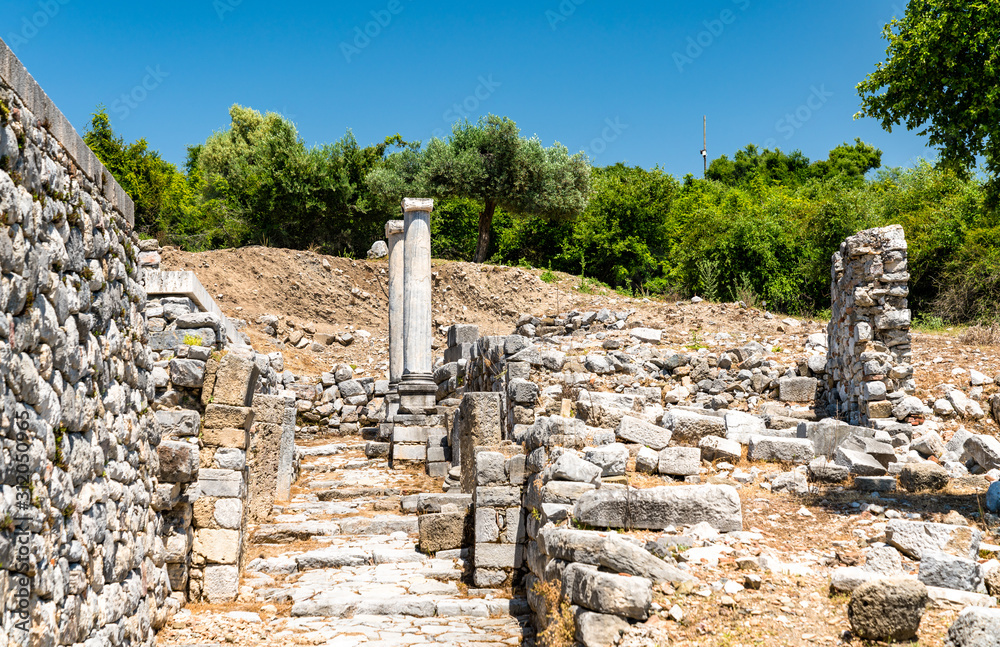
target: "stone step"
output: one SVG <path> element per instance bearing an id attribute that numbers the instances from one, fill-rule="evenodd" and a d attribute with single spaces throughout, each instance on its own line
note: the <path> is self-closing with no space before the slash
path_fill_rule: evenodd
<path id="1" fill-rule="evenodd" d="M 355 595 L 348 595 L 338 592 L 320 593 L 314 597 L 294 603 L 290 611 L 293 617 L 342 617 L 365 615 L 381 616 L 440 617 L 470 617 L 487 618 L 499 616 L 524 616 L 530 612 L 527 601 L 521 597 L 510 600 L 460 599 L 451 598 L 439 599 L 429 596 L 402 596 L 383 598 Z"/>
<path id="2" fill-rule="evenodd" d="M 400 496 L 400 488 L 382 488 L 376 487 L 358 488 L 335 488 L 322 491 L 317 493 L 317 497 L 321 501 L 355 500 L 365 498 L 374 498 L 394 496 Z"/>
<path id="3" fill-rule="evenodd" d="M 307 447 L 296 446 L 296 450 L 304 457 L 329 456 L 340 454 L 346 451 L 348 446 L 339 442 L 338 444 L 331 444 Z"/>
<path id="4" fill-rule="evenodd" d="M 418 532 L 418 518 L 413 516 L 379 515 L 374 517 L 348 517 L 336 520 L 296 523 L 263 524 L 257 527 L 252 536 L 252 543 L 259 544 L 290 543 L 294 541 L 306 540 L 316 537 L 343 535 L 390 535 L 394 533 L 402 533 L 415 536 Z"/>

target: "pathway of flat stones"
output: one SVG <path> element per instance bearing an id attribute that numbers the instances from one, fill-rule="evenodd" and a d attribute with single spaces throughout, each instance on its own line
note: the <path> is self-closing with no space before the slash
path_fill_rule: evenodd
<path id="1" fill-rule="evenodd" d="M 416 551 L 417 519 L 413 494 L 426 478 L 388 469 L 385 461 L 366 460 L 360 439 L 332 444 L 304 447 L 302 474 L 290 504 L 275 506 L 271 522 L 252 529 L 239 601 L 228 605 L 191 605 L 176 616 L 158 636 L 158 645 L 363 645 L 370 647 L 423 644 L 498 647 L 522 644 L 529 633 L 527 607 L 523 599 L 508 600 L 498 591 L 469 591 L 462 582 L 466 553 L 452 550 L 431 557 Z"/>

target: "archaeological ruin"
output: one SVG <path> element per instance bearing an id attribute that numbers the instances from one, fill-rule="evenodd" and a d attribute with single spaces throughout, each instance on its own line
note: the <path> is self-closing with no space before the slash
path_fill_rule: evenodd
<path id="1" fill-rule="evenodd" d="M 917 383 L 905 234 L 898 225 L 849 236 L 832 260 L 830 323 L 784 319 L 735 304 L 671 303 L 654 312 L 633 297 L 592 309 L 541 310 L 501 322 L 510 335 L 481 334 L 477 324 L 439 321 L 433 305 L 443 287 L 431 259 L 432 199 L 406 198 L 385 231 L 388 258 L 377 267 L 385 279 L 387 372 L 338 362 L 313 375 L 286 369 L 287 354 L 325 349 L 314 331 L 289 327 L 282 312 L 243 322 L 193 272 L 167 269 L 160 244 L 132 231 L 134 204 L 5 44 L 0 43 L 0 406 L 3 494 L 0 528 L 0 645 L 306 644 L 609 645 L 685 644 L 681 631 L 754 631 L 809 622 L 833 637 L 905 640 L 934 629 L 954 646 L 994 645 L 999 628 L 1000 445 L 992 417 L 1000 417 L 996 378 L 964 367 L 935 393 Z M 699 337 L 668 339 L 673 323 L 730 321 L 697 327 Z M 286 353 L 250 341 L 254 328 Z M 778 337 L 797 344 L 793 353 L 777 346 Z"/>

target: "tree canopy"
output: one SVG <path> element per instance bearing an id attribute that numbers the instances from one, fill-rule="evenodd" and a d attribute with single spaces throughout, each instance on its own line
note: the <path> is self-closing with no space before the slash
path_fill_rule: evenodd
<path id="1" fill-rule="evenodd" d="M 1000 50 L 1000 4 L 994 0 L 910 0 L 903 19 L 895 19 L 885 26 L 883 35 L 888 42 L 887 60 L 876 64 L 876 70 L 857 86 L 863 104 L 857 116 L 877 118 L 888 132 L 900 124 L 928 136 L 930 144 L 940 149 L 942 165 L 965 172 L 975 167 L 977 156 L 984 156 L 988 171 L 995 176 L 1000 170 Z"/>
<path id="2" fill-rule="evenodd" d="M 571 156 L 566 147 L 558 143 L 546 149 L 537 138 L 523 138 L 515 122 L 508 118 L 491 115 L 473 124 L 467 122 L 456 124 L 448 140 L 432 139 L 424 151 L 413 148 L 391 156 L 387 164 L 370 175 L 368 183 L 388 199 L 400 199 L 405 192 L 441 198 L 465 198 L 482 203 L 475 262 L 484 262 L 489 256 L 492 222 L 498 207 L 515 214 L 540 216 L 551 219 L 569 218 L 584 211 L 590 190 L 590 167 L 583 153 Z"/>

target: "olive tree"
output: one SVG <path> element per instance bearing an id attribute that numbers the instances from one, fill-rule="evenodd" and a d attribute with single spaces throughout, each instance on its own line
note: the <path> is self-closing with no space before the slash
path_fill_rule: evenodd
<path id="1" fill-rule="evenodd" d="M 482 204 L 474 262 L 481 263 L 488 258 L 493 218 L 498 208 L 516 214 L 558 219 L 574 217 L 585 209 L 590 191 L 590 166 L 584 154 L 570 155 L 567 148 L 559 143 L 547 148 L 535 137 L 522 137 L 516 124 L 508 118 L 490 115 L 473 124 L 467 122 L 456 124 L 447 140 L 433 138 L 424 150 L 410 149 L 390 156 L 385 165 L 369 174 L 368 181 L 374 190 L 394 199 L 401 198 L 405 192 L 440 198 L 450 197 L 472 199 Z"/>

